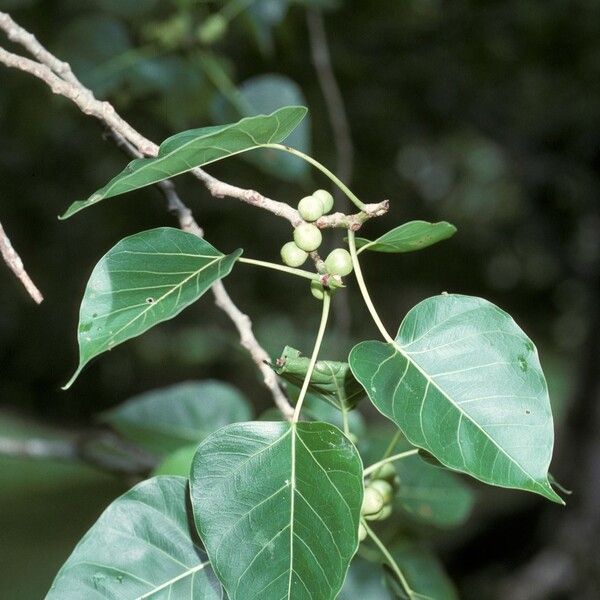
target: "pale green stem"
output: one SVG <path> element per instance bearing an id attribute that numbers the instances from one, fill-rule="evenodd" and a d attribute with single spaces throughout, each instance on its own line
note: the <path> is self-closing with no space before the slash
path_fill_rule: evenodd
<path id="1" fill-rule="evenodd" d="M 345 435 L 347 436 L 350 434 L 349 423 L 348 412 L 347 408 L 343 405 L 342 404 L 341 408 L 343 424 L 343 430 Z"/>
<path id="2" fill-rule="evenodd" d="M 309 366 L 302 385 L 295 408 L 294 414 L 292 419 L 292 423 L 297 423 L 299 418 L 303 402 L 306 395 L 312 374 L 314 370 L 320 348 L 324 335 L 328 319 L 330 304 L 330 294 L 325 290 L 323 301 L 322 314 L 320 324 L 315 343 L 309 364 Z"/>
<path id="3" fill-rule="evenodd" d="M 394 344 L 394 340 L 387 331 L 380 318 L 374 306 L 365 283 L 360 266 L 356 250 L 355 235 L 354 231 L 348 229 L 348 242 L 355 276 L 365 303 L 376 325 L 384 339 L 389 343 Z"/>
<path id="4" fill-rule="evenodd" d="M 363 476 L 365 477 L 377 470 L 384 465 L 391 462 L 412 456 L 418 453 L 418 449 L 411 449 L 411 450 L 400 453 L 383 459 L 371 465 L 363 471 Z"/>
<path id="5" fill-rule="evenodd" d="M 274 270 L 284 272 L 304 278 L 320 282 L 321 278 L 318 274 L 307 271 L 270 262 L 241 257 L 236 260 L 241 263 L 268 268 Z"/>
<path id="6" fill-rule="evenodd" d="M 264 144 L 262 147 L 270 148 L 286 152 L 299 157 L 314 166 L 329 178 L 357 207 L 361 211 L 365 210 L 366 206 L 338 177 L 323 165 L 310 156 L 294 148 L 280 144 Z"/>
<path id="7" fill-rule="evenodd" d="M 398 443 L 402 435 L 402 433 L 398 430 L 394 435 L 384 454 L 383 455 L 381 460 L 383 460 L 390 456 Z"/>
<path id="8" fill-rule="evenodd" d="M 410 586 L 398 565 L 387 548 L 379 538 L 368 525 L 364 519 L 360 520 L 368 535 L 377 546 L 385 558 L 391 568 L 397 577 L 409 598 L 413 598 L 415 593 Z"/>

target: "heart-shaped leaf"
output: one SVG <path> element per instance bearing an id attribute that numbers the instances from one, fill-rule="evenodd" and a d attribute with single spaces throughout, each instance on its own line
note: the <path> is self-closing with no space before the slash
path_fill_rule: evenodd
<path id="1" fill-rule="evenodd" d="M 457 231 L 455 227 L 447 222 L 432 223 L 423 221 L 411 221 L 397 227 L 386 233 L 373 241 L 363 238 L 356 238 L 356 245 L 359 249 L 359 253 L 365 250 L 388 253 L 405 253 L 420 250 L 453 236 Z"/>
<path id="2" fill-rule="evenodd" d="M 123 171 L 86 200 L 74 202 L 61 218 L 65 219 L 82 210 L 105 199 L 148 186 L 218 160 L 268 144 L 281 142 L 294 130 L 307 113 L 307 108 L 299 106 L 283 107 L 269 115 L 262 115 L 245 118 L 236 123 L 184 131 L 169 138 L 161 144 L 157 157 L 136 159 L 129 163 Z"/>
<path id="3" fill-rule="evenodd" d="M 364 388 L 357 382 L 350 369 L 348 363 L 335 361 L 319 360 L 316 364 L 311 376 L 308 390 L 314 395 L 331 404 L 340 410 L 347 410 L 353 408 L 364 395 Z M 286 346 L 274 369 L 277 374 L 290 383 L 297 387 L 301 387 L 309 367 L 310 359 L 301 355 L 299 350 Z"/>
<path id="4" fill-rule="evenodd" d="M 196 524 L 213 566 L 231 600 L 246 600 L 253 598 L 334 600 L 342 586 L 349 563 L 358 546 L 358 525 L 363 492 L 362 463 L 355 447 L 337 428 L 325 423 L 248 422 L 225 427 L 208 437 L 199 447 L 193 462 L 190 479 L 192 502 Z"/>
<path id="5" fill-rule="evenodd" d="M 82 539 L 55 578 L 46 600 L 100 600 L 108 598 L 171 598 L 195 600 L 221 600 L 223 596 L 221 585 L 215 577 L 205 553 L 188 518 L 188 489 L 186 479 L 178 477 L 159 477 L 142 482 L 112 503 Z"/>
<path id="6" fill-rule="evenodd" d="M 171 319 L 196 300 L 211 287 L 214 282 L 228 275 L 242 251 L 238 250 L 225 256 L 204 240 L 194 235 L 172 228 L 158 228 L 139 233 L 123 239 L 101 259 L 94 269 L 87 284 L 80 310 L 78 333 L 80 360 L 77 370 L 64 389 L 70 386 L 87 363 L 93 358 L 125 341 L 143 333 L 158 323 Z"/>
<path id="7" fill-rule="evenodd" d="M 546 383 L 535 346 L 509 315 L 486 300 L 461 295 L 442 295 L 425 300 L 412 309 L 403 321 L 393 344 L 374 341 L 362 342 L 352 349 L 349 362 L 355 376 L 362 383 L 375 406 L 397 424 L 411 443 L 430 452 L 445 465 L 491 484 L 535 492 L 555 502 L 563 502 L 548 482 L 548 469 L 553 449 L 553 422 Z"/>
<path id="8" fill-rule="evenodd" d="M 248 403 L 238 390 L 228 384 L 214 380 L 187 382 L 161 389 L 150 391 L 134 397 L 113 409 L 102 414 L 100 419 L 109 424 L 121 434 L 151 452 L 162 455 L 169 453 L 193 443 L 197 444 L 212 432 L 228 424 L 245 421 L 251 419 L 251 413 Z"/>

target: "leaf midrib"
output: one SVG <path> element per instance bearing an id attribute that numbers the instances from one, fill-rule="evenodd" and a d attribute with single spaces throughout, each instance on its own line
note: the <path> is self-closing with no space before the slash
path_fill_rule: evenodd
<path id="1" fill-rule="evenodd" d="M 108 197 L 112 189 L 118 184 L 126 182 L 132 177 L 144 172 L 151 167 L 159 165 L 167 159 L 178 153 L 199 140 L 207 140 L 215 136 L 219 136 L 225 132 L 237 127 L 239 129 L 240 124 L 243 120 L 240 122 L 231 124 L 218 131 L 205 136 L 195 137 L 161 157 L 159 148 L 159 155 L 151 158 L 136 160 L 146 160 L 145 164 L 134 170 L 130 173 L 122 176 L 117 175 L 116 180 L 106 188 L 101 197 L 94 201 L 99 201 L 104 198 Z M 252 147 L 234 152 L 229 152 L 225 150 L 224 156 L 209 161 L 203 162 L 198 165 L 171 174 L 167 177 L 173 177 L 184 173 L 199 166 L 210 164 L 219 160 L 227 156 L 234 156 L 253 149 L 260 148 L 271 141 L 281 126 L 278 114 L 274 113 L 270 115 L 264 115 L 274 117 L 277 122 L 277 126 L 275 131 L 271 136 L 269 142 L 258 144 Z M 254 137 L 247 132 L 242 132 L 247 135 L 254 141 Z M 222 150 L 216 147 L 214 148 Z"/>
<path id="2" fill-rule="evenodd" d="M 417 362 L 410 358 L 410 354 L 406 353 L 395 339 L 392 345 L 396 354 L 400 354 L 421 373 L 428 383 L 430 385 L 434 386 L 449 403 L 456 408 L 456 410 L 473 424 L 492 444 L 524 473 L 537 487 L 545 490 L 546 488 L 534 477 L 514 458 L 495 441 L 485 429 L 484 429 L 467 413 L 461 408 L 459 404 L 455 403 L 450 397 Z M 420 402 L 424 404 L 424 396 Z M 443 460 L 439 459 L 442 464 Z"/>
<path id="3" fill-rule="evenodd" d="M 137 320 L 155 307 L 177 289 L 182 289 L 187 282 L 196 277 L 203 271 L 211 266 L 220 260 L 224 259 L 227 255 L 222 255 L 216 257 L 211 261 L 200 268 L 184 279 L 178 284 L 174 286 L 167 292 L 160 297 L 153 303 L 148 305 L 145 309 L 125 324 L 108 339 L 114 341 L 118 335 L 133 324 Z M 106 341 L 107 347 L 111 342 Z"/>

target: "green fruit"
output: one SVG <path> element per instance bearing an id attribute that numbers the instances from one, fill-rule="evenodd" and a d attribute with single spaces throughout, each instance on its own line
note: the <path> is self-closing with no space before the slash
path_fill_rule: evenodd
<path id="1" fill-rule="evenodd" d="M 281 257 L 284 264 L 293 267 L 299 267 L 305 262 L 308 256 L 308 253 L 300 248 L 292 241 L 285 243 L 281 250 Z"/>
<path id="2" fill-rule="evenodd" d="M 389 504 L 393 499 L 394 492 L 393 488 L 389 482 L 379 479 L 377 479 L 370 482 L 367 489 L 372 489 L 379 493 L 383 499 L 385 505 Z"/>
<path id="3" fill-rule="evenodd" d="M 215 43 L 220 40 L 227 31 L 228 23 L 227 21 L 219 12 L 208 17 L 200 26 L 197 31 L 198 38 L 203 44 L 210 45 Z"/>
<path id="4" fill-rule="evenodd" d="M 387 482 L 392 483 L 396 476 L 396 469 L 392 463 L 386 463 L 379 468 L 374 474 L 375 479 L 379 479 L 389 481 Z"/>
<path id="5" fill-rule="evenodd" d="M 387 519 L 392 513 L 392 505 L 385 505 L 381 510 L 376 513 L 369 515 L 365 515 L 365 520 L 376 521 L 381 521 Z"/>
<path id="6" fill-rule="evenodd" d="M 367 532 L 365 528 L 362 523 L 360 525 L 359 523 L 358 536 L 360 542 L 364 541 L 367 536 Z"/>
<path id="7" fill-rule="evenodd" d="M 383 508 L 385 503 L 382 495 L 375 489 L 370 486 L 365 489 L 362 507 L 361 508 L 361 515 L 372 515 L 379 512 Z"/>
<path id="8" fill-rule="evenodd" d="M 301 223 L 294 231 L 294 240 L 297 246 L 307 252 L 315 251 L 322 243 L 322 235 L 320 230 L 315 225 L 308 223 Z"/>
<path id="9" fill-rule="evenodd" d="M 314 196 L 308 196 L 303 198 L 302 198 L 298 204 L 298 211 L 300 215 L 305 221 L 310 222 L 316 221 L 318 219 L 324 214 L 323 202 Z"/>
<path id="10" fill-rule="evenodd" d="M 329 254 L 325 261 L 325 265 L 329 274 L 336 275 L 345 276 L 352 272 L 353 269 L 351 256 L 349 252 L 342 248 L 337 248 Z"/>
<path id="11" fill-rule="evenodd" d="M 324 296 L 324 289 L 322 285 L 318 282 L 313 280 L 310 285 L 311 292 L 314 297 L 318 300 L 323 300 Z"/>
<path id="12" fill-rule="evenodd" d="M 332 195 L 327 191 L 323 189 L 319 189 L 314 192 L 312 196 L 322 201 L 323 207 L 323 214 L 326 214 L 330 212 L 332 208 L 334 203 L 334 199 Z"/>

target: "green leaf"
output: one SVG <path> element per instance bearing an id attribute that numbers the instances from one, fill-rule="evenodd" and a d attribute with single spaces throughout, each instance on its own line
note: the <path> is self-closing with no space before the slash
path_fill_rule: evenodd
<path id="1" fill-rule="evenodd" d="M 362 383 L 375 406 L 397 424 L 411 443 L 430 452 L 447 467 L 469 474 L 487 483 L 535 492 L 555 502 L 563 503 L 547 481 L 553 445 L 553 424 L 546 383 L 535 346 L 509 315 L 486 300 L 461 295 L 442 295 L 425 300 L 412 309 L 403 321 L 393 344 L 374 341 L 361 342 L 351 350 L 349 362 L 355 377 Z"/>
<path id="2" fill-rule="evenodd" d="M 453 236 L 457 231 L 455 227 L 447 222 L 432 223 L 423 221 L 411 221 L 395 228 L 373 241 L 362 238 L 356 238 L 356 245 L 360 252 L 367 250 L 388 253 L 405 253 L 420 250 Z"/>
<path id="3" fill-rule="evenodd" d="M 171 598 L 197 600 L 222 600 L 222 589 L 213 572 L 188 519 L 187 505 L 188 499 L 187 480 L 177 477 L 159 477 L 142 482 L 112 503 L 82 539 L 55 578 L 46 600 L 90 600 L 112 598 Z"/>
<path id="4" fill-rule="evenodd" d="M 297 127 L 307 113 L 306 107 L 295 106 L 282 108 L 271 114 L 245 118 L 236 123 L 184 131 L 169 138 L 162 143 L 157 157 L 135 159 L 118 175 L 86 200 L 73 203 L 61 218 L 65 219 L 82 210 L 105 199 L 147 186 L 230 156 L 260 147 L 264 144 L 281 142 Z"/>
<path id="5" fill-rule="evenodd" d="M 214 107 L 213 111 L 217 120 L 232 119 L 239 115 L 246 116 L 269 113 L 282 107 L 293 105 L 306 105 L 306 100 L 301 89 L 294 81 L 287 77 L 275 74 L 265 74 L 248 79 L 240 84 L 237 90 L 228 94 L 229 98 L 219 98 Z M 309 171 L 308 163 L 290 154 L 271 149 L 264 149 L 254 153 L 247 154 L 246 158 L 264 171 L 285 180 L 295 181 L 306 176 Z M 310 153 L 311 144 L 310 137 L 310 120 L 307 116 L 286 139 L 286 144 L 305 153 Z"/>
<path id="6" fill-rule="evenodd" d="M 154 470 L 152 474 L 156 476 L 160 475 L 164 475 L 188 477 L 193 459 L 197 449 L 197 444 L 194 444 L 182 447 L 165 457 Z"/>
<path id="7" fill-rule="evenodd" d="M 88 282 L 81 305 L 78 332 L 80 359 L 78 369 L 64 389 L 70 387 L 85 365 L 93 358 L 125 341 L 143 333 L 158 323 L 171 319 L 196 300 L 218 280 L 229 274 L 235 262 L 243 251 L 239 250 L 225 256 L 204 240 L 192 234 L 172 228 L 158 228 L 139 233 L 123 239 L 106 254 L 95 267 Z"/>
<path id="8" fill-rule="evenodd" d="M 109 424 L 121 434 L 151 452 L 162 455 L 167 454 L 190 444 L 197 444 L 214 431 L 227 424 L 249 420 L 251 413 L 248 403 L 236 388 L 220 381 L 206 380 L 208 381 L 188 382 L 157 390 L 153 390 L 134 397 L 123 404 L 101 415 L 101 420 Z"/>
<path id="9" fill-rule="evenodd" d="M 334 600 L 342 586 L 349 563 L 358 546 L 358 525 L 363 492 L 362 463 L 356 449 L 338 429 L 326 423 L 250 422 L 228 426 L 211 435 L 199 447 L 191 469 L 191 496 L 196 524 L 213 566 L 231 600 L 246 600 L 253 598 Z"/>
<path id="10" fill-rule="evenodd" d="M 394 463 L 399 479 L 399 486 L 395 496 L 396 507 L 413 517 L 416 521 L 444 528 L 457 526 L 461 524 L 468 518 L 473 506 L 473 495 L 470 489 L 449 471 L 437 468 L 426 463 L 416 456 L 410 456 Z"/>
<path id="11" fill-rule="evenodd" d="M 416 594 L 411 596 L 411 600 L 423 599 L 436 600 L 459 600 L 455 588 L 438 559 L 431 551 L 421 544 L 407 540 L 403 540 L 393 545 L 391 551 L 393 557 L 406 578 L 411 588 Z M 400 585 L 396 577 L 390 570 L 386 569 L 387 582 L 391 590 L 395 592 L 397 598 L 408 599 L 408 597 Z"/>
<path id="12" fill-rule="evenodd" d="M 340 410 L 345 409 L 351 409 L 365 396 L 363 386 L 355 379 L 347 362 L 329 361 L 322 360 L 317 362 L 312 373 L 308 390 L 316 396 Z M 301 355 L 300 351 L 286 345 L 274 368 L 275 372 L 285 380 L 297 387 L 301 387 L 309 366 L 310 359 Z"/>

